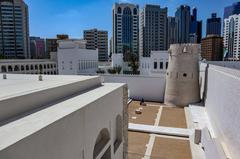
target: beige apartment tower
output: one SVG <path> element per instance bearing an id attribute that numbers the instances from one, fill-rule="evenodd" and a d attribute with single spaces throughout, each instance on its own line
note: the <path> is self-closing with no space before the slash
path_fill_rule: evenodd
<path id="1" fill-rule="evenodd" d="M 199 62 L 200 46 L 197 44 L 174 44 L 170 46 L 169 53 L 169 66 L 167 72 L 166 82 L 165 99 L 165 103 L 169 105 L 177 106 L 182 107 L 190 105 L 188 104 L 196 103 L 200 101 L 199 80 Z"/>
<path id="2" fill-rule="evenodd" d="M 99 61 L 103 61 L 103 62 L 108 60 L 108 32 L 106 31 L 94 29 L 89 29 L 91 30 L 85 30 L 84 33 L 84 40 L 86 40 L 87 41 L 86 48 L 89 49 L 95 50 L 98 49 L 98 53 Z"/>

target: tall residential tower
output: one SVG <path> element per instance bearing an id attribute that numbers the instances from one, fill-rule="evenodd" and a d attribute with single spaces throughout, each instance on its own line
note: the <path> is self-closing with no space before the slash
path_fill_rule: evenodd
<path id="1" fill-rule="evenodd" d="M 107 61 L 108 59 L 108 32 L 106 31 L 94 29 L 89 29 L 91 30 L 85 30 L 84 33 L 84 40 L 88 41 L 87 42 L 86 47 L 88 49 L 98 49 L 98 53 L 99 61 Z"/>
<path id="2" fill-rule="evenodd" d="M 30 52 L 29 31 L 29 24 L 28 7 L 24 2 L 23 0 L 1 0 L 0 3 L 0 17 L 1 21 L 0 26 L 0 56 L 7 59 L 19 59 L 30 58 Z"/>
<path id="3" fill-rule="evenodd" d="M 127 61 L 128 55 L 132 53 L 136 54 L 138 57 L 139 53 L 139 6 L 137 5 L 126 3 L 115 3 L 113 7 L 112 13 L 113 15 L 113 53 L 119 54 L 123 54 L 124 60 L 125 61 Z"/>
<path id="4" fill-rule="evenodd" d="M 225 55 L 227 60 L 233 61 L 237 61 L 240 60 L 240 46 L 239 48 L 240 42 L 240 29 L 239 31 L 240 25 L 240 14 L 234 14 L 236 15 L 232 15 L 227 18 L 224 19 L 224 30 L 223 34 L 224 38 L 224 47 L 226 51 Z"/>
<path id="5" fill-rule="evenodd" d="M 144 57 L 150 57 L 151 50 L 152 51 L 167 50 L 167 13 L 168 9 L 166 8 L 162 8 L 161 9 L 159 5 L 146 5 L 142 11 L 141 10 L 140 19 L 140 46 L 140 55 Z"/>

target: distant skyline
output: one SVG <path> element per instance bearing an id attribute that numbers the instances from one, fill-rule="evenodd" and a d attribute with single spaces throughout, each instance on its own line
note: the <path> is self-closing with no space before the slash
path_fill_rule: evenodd
<path id="1" fill-rule="evenodd" d="M 168 16 L 174 16 L 177 7 L 183 4 L 189 5 L 191 8 L 196 7 L 198 10 L 198 20 L 203 20 L 203 37 L 205 37 L 206 23 L 206 19 L 210 17 L 212 12 L 216 12 L 219 17 L 223 18 L 224 7 L 228 6 L 235 2 L 238 2 L 238 0 L 174 0 L 25 0 L 29 8 L 30 36 L 39 36 L 45 38 L 52 38 L 56 36 L 56 34 L 68 34 L 72 38 L 83 38 L 83 30 L 87 29 L 96 28 L 109 31 L 109 38 L 112 34 L 112 7 L 115 2 L 118 2 L 139 4 L 141 9 L 145 4 L 157 4 L 163 7 L 168 7 Z"/>

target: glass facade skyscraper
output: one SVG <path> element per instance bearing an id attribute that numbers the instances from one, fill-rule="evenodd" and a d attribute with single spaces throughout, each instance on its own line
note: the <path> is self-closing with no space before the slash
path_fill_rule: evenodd
<path id="1" fill-rule="evenodd" d="M 29 33 L 28 11 L 28 6 L 22 1 L 24 0 L 1 0 L 0 3 L 0 20 L 1 18 L 0 25 L 0 55 L 7 59 L 19 59 L 30 58 Z"/>
<path id="2" fill-rule="evenodd" d="M 113 41 L 112 39 L 113 45 L 113 53 L 122 54 L 123 54 L 124 58 L 124 61 L 127 61 L 127 56 L 131 53 L 135 54 L 139 57 L 139 6 L 137 5 L 126 3 L 115 3 L 113 7 Z"/>
<path id="3" fill-rule="evenodd" d="M 177 24 L 177 42 L 180 43 L 189 43 L 190 41 L 189 32 L 190 34 L 190 25 L 191 19 L 190 8 L 189 6 L 181 5 L 177 10 L 175 14 L 175 16 Z"/>
<path id="4" fill-rule="evenodd" d="M 209 18 L 207 19 L 206 30 L 206 35 L 217 35 L 221 36 L 221 24 L 222 26 L 221 22 L 221 18 L 219 16 L 218 18 L 216 13 L 212 13 L 212 14 L 211 18 Z"/>
<path id="5" fill-rule="evenodd" d="M 191 10 L 189 6 L 183 5 L 181 5 L 181 6 L 177 8 L 177 10 L 175 14 L 175 18 L 177 26 L 177 43 L 199 43 L 201 42 L 202 34 L 202 21 L 197 21 L 197 9 L 195 8 L 193 8 L 192 13 L 191 15 Z"/>
<path id="6" fill-rule="evenodd" d="M 240 2 L 235 2 L 237 3 L 234 3 L 230 6 L 225 7 L 224 10 L 224 19 L 225 19 L 232 15 L 236 14 L 240 14 Z"/>

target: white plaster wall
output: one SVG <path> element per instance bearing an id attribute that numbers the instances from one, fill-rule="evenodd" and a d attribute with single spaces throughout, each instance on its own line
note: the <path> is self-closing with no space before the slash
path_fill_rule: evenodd
<path id="1" fill-rule="evenodd" d="M 202 63 L 202 62 L 198 65 L 200 65 L 199 70 L 200 71 L 199 74 L 199 78 L 200 92 L 200 96 L 201 100 L 204 100 L 205 94 L 205 82 L 206 78 L 205 80 L 206 76 L 207 65 L 206 63 Z"/>
<path id="2" fill-rule="evenodd" d="M 17 95 L 14 97 L 10 97 L 10 95 L 8 99 L 0 100 L 0 125 L 5 122 L 14 118 L 17 118 L 21 116 L 25 116 L 25 114 L 36 110 L 41 108 L 54 102 L 59 101 L 59 102 L 65 98 L 73 95 L 77 93 L 81 93 L 87 90 L 95 88 L 100 86 L 101 82 L 100 77 L 96 77 L 87 80 L 75 82 L 69 84 L 65 84 L 58 86 L 53 86 L 50 88 L 41 90 L 42 91 L 31 92 L 21 95 Z M 30 87 L 32 86 L 33 85 L 26 85 Z M 44 87 L 44 85 L 41 86 Z M 9 89 L 11 89 L 10 86 Z M 40 90 L 39 88 L 37 89 Z"/>
<path id="3" fill-rule="evenodd" d="M 238 61 L 207 61 L 206 63 L 214 65 L 218 65 L 219 66 L 231 68 L 236 69 L 240 69 L 240 62 Z"/>
<path id="4" fill-rule="evenodd" d="M 164 73 L 165 74 L 167 70 L 168 60 L 169 56 L 168 51 L 151 51 L 151 56 L 149 57 L 141 57 L 140 60 L 140 67 L 139 65 L 140 70 L 140 74 L 142 75 L 159 76 Z M 163 68 L 161 70 L 160 66 L 160 62 L 164 63 L 163 64 Z M 155 70 L 154 66 L 154 62 L 157 62 L 157 67 Z"/>
<path id="5" fill-rule="evenodd" d="M 5 73 L 22 74 L 41 74 L 39 73 L 46 74 L 57 74 L 57 63 L 54 61 L 49 60 L 45 59 L 41 60 L 33 59 L 27 60 L 0 60 L 0 73 Z M 9 66 L 13 67 L 12 68 L 12 71 L 8 70 Z M 6 72 L 4 72 L 3 67 L 7 68 L 6 69 Z M 14 70 L 15 68 L 16 66 L 18 69 L 19 70 Z M 42 68 L 42 70 L 40 70 L 40 69 L 40 64 Z M 38 66 L 37 67 L 37 68 L 34 67 Z M 28 71 L 27 69 L 28 66 Z M 22 69 L 23 67 L 23 71 Z"/>
<path id="6" fill-rule="evenodd" d="M 149 76 L 151 71 L 152 66 L 151 68 L 152 63 L 151 62 L 151 58 L 147 57 L 141 57 L 140 60 L 140 64 L 139 67 L 141 76 L 142 75 Z"/>
<path id="7" fill-rule="evenodd" d="M 135 75 L 137 76 L 131 75 L 100 75 L 104 78 L 104 82 L 122 83 L 126 83 L 128 86 L 130 99 L 131 98 L 139 100 L 141 100 L 143 97 L 145 100 L 152 101 L 164 102 L 165 83 L 166 82 L 165 75 L 162 75 L 158 77 L 146 76 L 141 76 Z"/>
<path id="8" fill-rule="evenodd" d="M 114 53 L 113 55 L 112 53 L 112 67 L 116 67 L 119 66 L 123 67 L 123 54 L 118 54 Z"/>
<path id="9" fill-rule="evenodd" d="M 122 116 L 123 112 L 123 87 L 117 87 L 114 89 L 114 85 L 109 87 L 113 89 L 111 92 L 106 94 L 100 98 L 98 98 L 89 103 L 84 107 L 73 113 L 64 117 L 50 125 L 16 143 L 5 149 L 0 151 L 0 158 L 3 159 L 93 159 L 93 151 L 96 140 L 99 133 L 103 128 L 107 128 L 109 130 L 111 137 L 111 141 L 109 142 L 112 148 L 111 158 L 119 159 L 123 159 L 123 142 L 115 154 L 113 147 L 115 135 L 115 121 L 118 114 Z M 99 91 L 100 93 L 101 89 L 101 87 Z M 91 93 L 88 94 L 91 96 Z"/>
<path id="10" fill-rule="evenodd" d="M 92 73 L 96 73 L 96 72 L 98 68 L 98 51 L 96 50 L 92 50 L 76 48 L 62 49 L 58 48 L 57 56 L 58 58 L 58 70 L 60 75 L 76 75 L 88 73 L 90 74 Z"/>
<path id="11" fill-rule="evenodd" d="M 240 118 L 240 105 L 239 107 L 240 99 L 239 97 L 240 93 L 240 71 L 228 68 L 218 66 L 210 65 L 208 70 L 207 85 L 206 99 L 205 106 L 211 122 L 214 128 L 214 133 L 215 131 L 216 136 L 220 143 L 226 145 L 226 148 L 230 155 L 234 159 L 238 159 L 240 155 L 240 128 L 239 124 Z"/>

